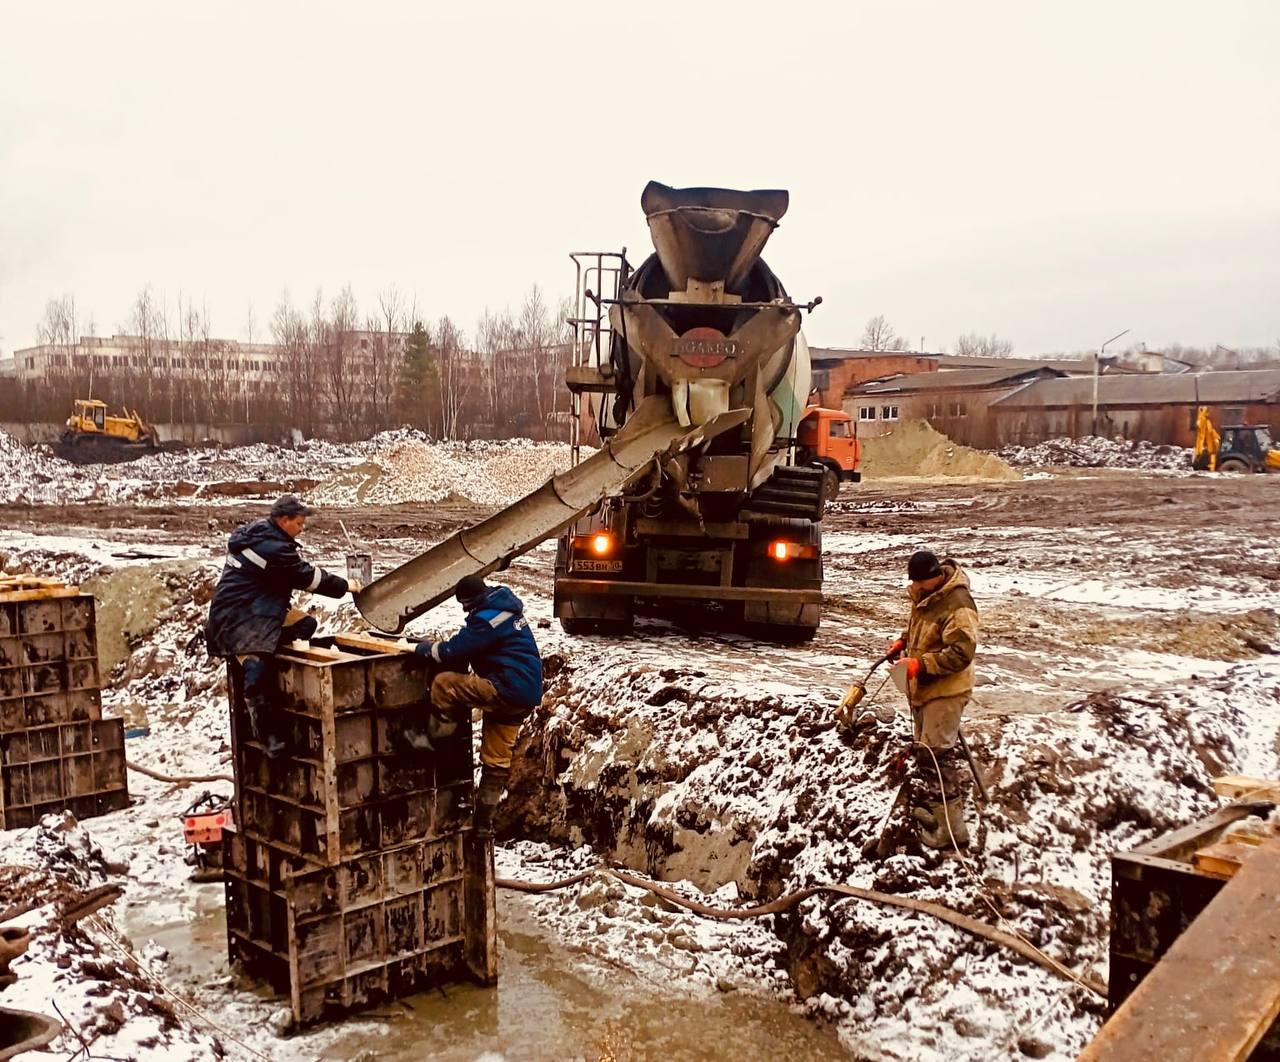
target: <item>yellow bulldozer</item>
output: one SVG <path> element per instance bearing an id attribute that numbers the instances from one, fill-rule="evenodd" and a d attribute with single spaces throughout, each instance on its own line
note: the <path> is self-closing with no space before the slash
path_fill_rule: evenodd
<path id="1" fill-rule="evenodd" d="M 1208 408 L 1203 406 L 1198 408 L 1196 436 L 1193 453 L 1193 469 L 1229 472 L 1280 472 L 1280 450 L 1274 446 L 1268 425 L 1225 425 L 1220 431 L 1213 425 Z"/>
<path id="2" fill-rule="evenodd" d="M 119 416 L 108 415 L 105 402 L 94 399 L 75 399 L 72 416 L 68 418 L 56 449 L 60 456 L 82 463 L 90 463 L 129 460 L 158 449 L 160 445 L 157 431 L 134 410 L 124 409 Z"/>

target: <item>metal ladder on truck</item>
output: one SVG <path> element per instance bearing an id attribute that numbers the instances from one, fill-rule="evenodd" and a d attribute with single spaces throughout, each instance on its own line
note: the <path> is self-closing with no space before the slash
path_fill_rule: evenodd
<path id="1" fill-rule="evenodd" d="M 618 430 L 606 397 L 616 391 L 615 371 L 610 357 L 613 341 L 613 333 L 608 314 L 608 305 L 618 300 L 632 271 L 624 249 L 614 252 L 591 251 L 571 252 L 570 257 L 575 267 L 575 292 L 572 316 L 566 320 L 573 330 L 569 364 L 566 370 L 565 382 L 571 396 L 570 450 L 572 467 L 581 461 L 584 404 L 584 395 L 598 395 L 592 414 L 592 426 L 602 442 Z"/>

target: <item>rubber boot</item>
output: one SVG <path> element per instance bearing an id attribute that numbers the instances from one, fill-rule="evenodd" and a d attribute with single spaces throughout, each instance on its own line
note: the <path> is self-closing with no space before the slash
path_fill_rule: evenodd
<path id="1" fill-rule="evenodd" d="M 493 837 L 495 816 L 510 774 L 510 769 L 485 765 L 482 770 L 481 780 L 476 793 L 476 802 L 473 819 L 474 828 L 478 837 Z"/>
<path id="2" fill-rule="evenodd" d="M 917 824 L 917 835 L 923 845 L 936 849 L 950 848 L 954 844 L 962 849 L 968 846 L 970 838 L 963 815 L 963 797 L 940 803 L 935 803 L 926 808 L 914 808 L 911 815 Z"/>

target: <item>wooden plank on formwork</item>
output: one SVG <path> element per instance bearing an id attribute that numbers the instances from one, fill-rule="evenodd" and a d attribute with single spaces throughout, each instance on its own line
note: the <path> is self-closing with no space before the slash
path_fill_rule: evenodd
<path id="1" fill-rule="evenodd" d="M 339 650 L 318 646 L 313 646 L 306 642 L 300 641 L 294 641 L 283 648 L 280 654 L 298 657 L 308 661 L 319 663 L 330 663 L 342 661 L 365 659 L 356 655 L 344 653 Z"/>
<path id="2" fill-rule="evenodd" d="M 395 640 L 355 633 L 337 634 L 334 638 L 335 644 L 339 646 L 387 654 L 399 654 L 410 653 L 414 651 L 413 646 L 402 644 Z"/>
<path id="3" fill-rule="evenodd" d="M 16 590 L 0 590 L 0 603 L 7 603 L 75 597 L 80 595 L 80 589 L 61 586 L 46 587 Z"/>
<path id="4" fill-rule="evenodd" d="M 1220 795 L 1233 799 L 1266 800 L 1280 801 L 1280 781 L 1246 776 L 1233 775 L 1219 777 L 1212 780 L 1213 789 Z"/>
<path id="5" fill-rule="evenodd" d="M 1193 858 L 1193 863 L 1198 870 L 1224 878 L 1232 878 L 1243 863 L 1252 853 L 1254 849 L 1252 845 L 1246 842 L 1234 840 L 1212 844 L 1196 852 Z"/>
<path id="6" fill-rule="evenodd" d="M 1280 1014 L 1280 838 L 1263 843 L 1168 950 L 1079 1057 L 1079 1062 L 1144 1062 L 1155 1057 L 1165 1062 L 1228 1062 L 1247 1059 Z"/>

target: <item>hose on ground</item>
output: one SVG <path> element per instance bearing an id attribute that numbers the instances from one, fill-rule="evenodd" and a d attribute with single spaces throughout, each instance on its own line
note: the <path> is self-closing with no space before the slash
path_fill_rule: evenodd
<path id="1" fill-rule="evenodd" d="M 539 883 L 503 878 L 495 879 L 499 888 L 538 894 L 566 888 L 598 875 L 613 878 L 627 885 L 644 889 L 697 915 L 719 919 L 748 919 L 783 913 L 811 897 L 825 893 L 908 910 L 929 915 L 974 935 L 999 944 L 1062 977 L 1082 985 L 1102 997 L 1106 998 L 1106 987 L 1094 977 L 1082 978 L 1026 941 L 938 903 L 841 884 L 826 884 L 810 886 L 794 891 L 767 903 L 745 908 L 716 908 L 686 898 L 659 883 L 614 868 L 596 867 L 557 881 Z"/>
<path id="2" fill-rule="evenodd" d="M 176 776 L 166 775 L 126 759 L 126 768 L 156 780 L 163 782 L 181 785 L 214 782 L 225 782 L 234 784 L 233 776 L 226 774 L 192 775 L 188 776 Z"/>

